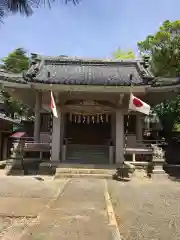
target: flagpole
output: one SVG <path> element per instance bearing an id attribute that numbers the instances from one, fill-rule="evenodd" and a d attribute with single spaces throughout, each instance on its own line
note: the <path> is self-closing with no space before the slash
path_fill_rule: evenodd
<path id="1" fill-rule="evenodd" d="M 128 137 L 129 123 L 130 116 L 129 112 L 130 114 L 129 106 L 128 104 L 128 111 L 127 118 L 126 127 L 125 136 L 124 151 L 124 158 L 125 160 L 126 148 L 127 150 Z M 132 85 L 133 87 L 132 83 L 131 78 L 130 79 L 130 97 L 131 99 L 132 91 Z"/>

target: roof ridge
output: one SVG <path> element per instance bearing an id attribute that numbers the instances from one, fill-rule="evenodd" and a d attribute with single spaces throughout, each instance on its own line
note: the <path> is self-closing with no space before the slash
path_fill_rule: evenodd
<path id="1" fill-rule="evenodd" d="M 110 58 L 94 58 L 71 56 L 62 55 L 58 56 L 48 56 L 36 54 L 32 53 L 31 56 L 33 56 L 34 59 L 45 61 L 45 60 L 54 61 L 62 61 L 83 62 L 90 62 L 95 63 L 93 62 L 106 63 L 131 63 L 142 62 L 142 59 L 127 59 L 123 60 Z"/>

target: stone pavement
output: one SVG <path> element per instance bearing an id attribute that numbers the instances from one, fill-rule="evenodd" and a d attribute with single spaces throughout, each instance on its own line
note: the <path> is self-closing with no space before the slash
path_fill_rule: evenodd
<path id="1" fill-rule="evenodd" d="M 56 196 L 57 190 L 57 183 L 59 188 L 64 182 L 64 180 L 58 181 L 56 183 L 50 179 L 47 179 L 43 181 L 39 181 L 32 177 L 10 177 L 4 176 L 6 177 L 0 177 L 0 217 L 37 217 L 40 211 L 42 211 L 47 203 Z"/>
<path id="2" fill-rule="evenodd" d="M 51 207 L 47 208 L 39 215 L 38 219 L 31 224 L 29 226 L 22 234 L 19 240 L 47 240 L 51 239 L 72 240 L 97 240 L 101 239 L 106 240 L 110 240 L 114 239 L 109 225 L 107 212 L 106 207 L 104 181 L 99 179 L 71 179 L 66 185 L 61 193 L 54 202 Z"/>

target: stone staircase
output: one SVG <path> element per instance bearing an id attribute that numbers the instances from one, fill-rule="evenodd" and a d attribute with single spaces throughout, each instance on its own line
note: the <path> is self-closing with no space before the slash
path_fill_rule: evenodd
<path id="1" fill-rule="evenodd" d="M 56 169 L 55 177 L 54 177 L 55 179 L 64 178 L 95 178 L 108 179 L 112 179 L 114 174 L 116 173 L 116 166 L 110 165 L 102 165 L 84 164 L 59 164 Z"/>
<path id="2" fill-rule="evenodd" d="M 109 162 L 109 148 L 108 146 L 98 145 L 87 145 L 71 144 L 73 145 L 68 145 L 67 149 L 67 153 L 66 162 L 69 163 L 73 163 L 92 164 L 108 164 Z"/>
<path id="3" fill-rule="evenodd" d="M 86 145 L 72 144 L 67 147 L 67 154 L 65 163 L 62 163 L 58 165 L 56 169 L 55 178 L 77 178 L 81 177 L 90 178 L 112 178 L 112 175 L 116 172 L 115 168 L 111 170 L 111 166 L 109 164 L 109 150 L 108 146 L 98 145 Z"/>

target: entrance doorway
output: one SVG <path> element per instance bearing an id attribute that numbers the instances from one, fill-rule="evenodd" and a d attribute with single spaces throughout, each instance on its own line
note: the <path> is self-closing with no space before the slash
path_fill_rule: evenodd
<path id="1" fill-rule="evenodd" d="M 70 118 L 68 114 L 67 113 L 66 118 L 65 138 L 70 139 L 72 144 L 76 144 L 93 145 L 106 145 L 109 139 L 110 141 L 111 137 L 111 119 L 109 115 L 107 119 L 107 116 L 102 116 L 102 121 L 93 121 L 95 122 L 89 121 L 83 121 L 85 122 L 78 121 L 74 121 Z"/>

